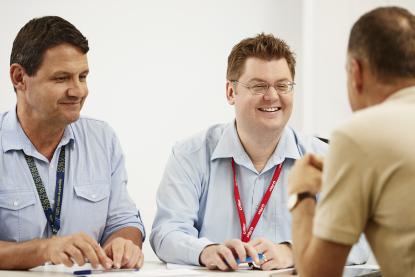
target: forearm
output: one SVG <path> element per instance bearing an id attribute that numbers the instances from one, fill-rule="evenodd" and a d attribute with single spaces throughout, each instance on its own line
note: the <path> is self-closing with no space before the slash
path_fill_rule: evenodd
<path id="1" fill-rule="evenodd" d="M 313 221 L 316 203 L 313 199 L 305 199 L 292 211 L 292 223 L 293 247 L 295 266 L 303 277 L 306 267 L 308 270 L 307 252 L 309 248 L 310 243 L 312 239 L 312 233 Z"/>
<path id="2" fill-rule="evenodd" d="M 130 240 L 131 241 L 139 247 L 142 248 L 142 235 L 141 231 L 137 228 L 133 227 L 126 227 L 118 230 L 112 233 L 104 243 L 104 247 L 108 244 L 114 239 L 119 237 Z"/>
<path id="3" fill-rule="evenodd" d="M 0 269 L 6 270 L 7 269 L 17 270 L 28 269 L 38 266 L 43 265 L 47 260 L 45 253 L 47 239 L 37 239 L 20 243 L 12 242 L 0 241 Z"/>

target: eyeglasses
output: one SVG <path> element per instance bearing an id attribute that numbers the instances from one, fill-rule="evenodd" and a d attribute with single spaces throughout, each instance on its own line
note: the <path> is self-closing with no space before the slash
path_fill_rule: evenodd
<path id="1" fill-rule="evenodd" d="M 293 91 L 293 86 L 294 88 L 295 83 L 289 81 L 279 82 L 273 85 L 270 84 L 265 82 L 259 82 L 251 85 L 235 80 L 231 80 L 231 81 L 234 85 L 237 83 L 242 85 L 250 90 L 252 94 L 257 95 L 265 95 L 268 91 L 270 87 L 272 87 L 280 94 L 287 94 Z"/>

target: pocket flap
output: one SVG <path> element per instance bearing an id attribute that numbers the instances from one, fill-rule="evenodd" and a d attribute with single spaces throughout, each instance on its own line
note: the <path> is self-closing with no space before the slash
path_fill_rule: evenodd
<path id="1" fill-rule="evenodd" d="M 3 208 L 11 210 L 19 210 L 28 206 L 33 205 L 35 204 L 36 200 L 36 198 L 33 191 L 24 191 L 22 192 L 15 191 L 11 192 L 0 192 L 0 208 Z"/>
<path id="2" fill-rule="evenodd" d="M 105 184 L 100 184 L 98 185 L 86 185 L 74 186 L 75 192 L 77 196 L 83 198 L 92 202 L 98 202 L 108 197 L 109 195 L 109 190 L 107 185 Z"/>

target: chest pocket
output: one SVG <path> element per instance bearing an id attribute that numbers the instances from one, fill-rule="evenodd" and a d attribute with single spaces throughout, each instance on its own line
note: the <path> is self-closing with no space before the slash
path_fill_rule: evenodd
<path id="1" fill-rule="evenodd" d="M 97 238 L 102 233 L 105 228 L 106 224 L 109 201 L 110 192 L 109 183 L 100 183 L 94 184 L 78 185 L 74 186 L 75 195 L 75 199 L 76 204 L 71 207 L 75 208 L 78 212 L 76 213 L 82 217 L 77 216 L 76 221 L 80 227 L 80 231 L 85 231 L 88 233 L 94 234 Z"/>
<path id="2" fill-rule="evenodd" d="M 35 209 L 34 208 L 36 201 L 36 197 L 33 191 L 0 191 L 0 240 L 13 241 L 19 242 L 19 241 L 28 239 L 30 236 L 29 230 L 36 224 L 34 213 Z M 26 232 L 29 232 L 27 235 Z"/>

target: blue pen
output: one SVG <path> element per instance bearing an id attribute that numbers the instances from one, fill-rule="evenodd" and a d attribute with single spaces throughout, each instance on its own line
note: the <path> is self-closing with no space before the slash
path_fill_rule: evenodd
<path id="1" fill-rule="evenodd" d="M 97 269 L 79 270 L 73 271 L 73 274 L 76 275 L 87 275 L 104 273 L 111 272 L 125 272 L 138 271 L 139 269 L 134 268 L 132 269 L 107 269 L 109 270 L 103 269 Z"/>
<path id="2" fill-rule="evenodd" d="M 254 262 L 253 258 L 249 256 L 247 257 L 246 257 L 245 261 L 240 261 L 238 257 L 236 260 L 237 264 L 246 263 L 250 263 Z M 258 258 L 261 262 L 264 258 L 264 255 L 261 253 L 258 254 Z"/>

